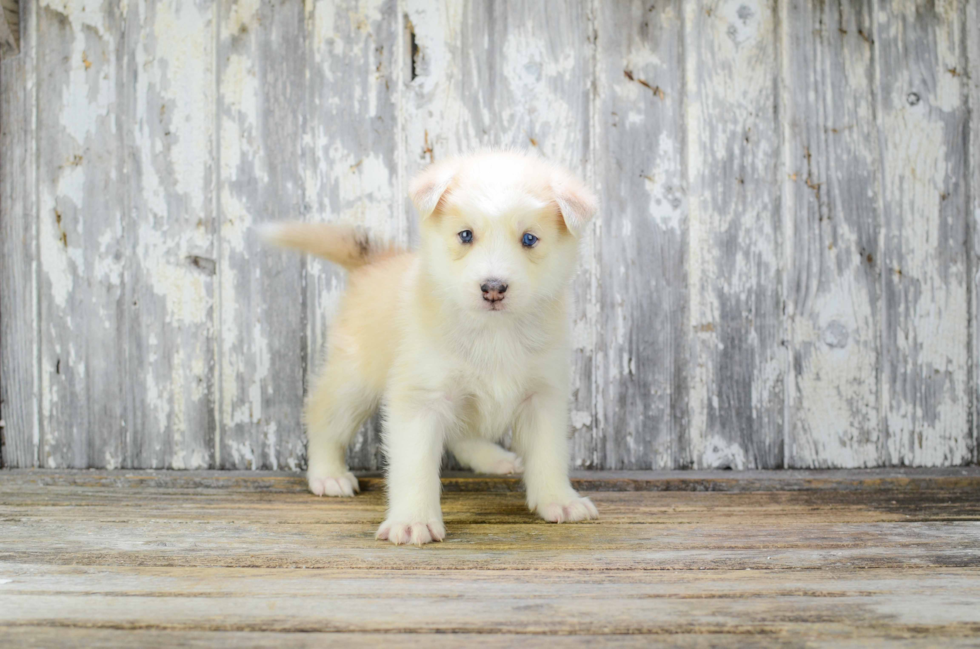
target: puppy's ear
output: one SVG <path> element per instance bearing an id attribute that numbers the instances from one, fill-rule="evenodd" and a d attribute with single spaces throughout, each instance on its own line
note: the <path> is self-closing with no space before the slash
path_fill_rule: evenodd
<path id="1" fill-rule="evenodd" d="M 588 189 L 572 174 L 564 170 L 556 170 L 553 174 L 551 183 L 554 196 L 565 225 L 572 235 L 577 237 L 584 231 L 585 227 L 597 211 L 597 200 L 594 194 Z"/>
<path id="2" fill-rule="evenodd" d="M 455 159 L 449 159 L 431 165 L 418 175 L 411 183 L 409 189 L 410 196 L 422 220 L 428 218 L 436 209 L 440 201 L 452 182 L 459 168 L 459 161 Z"/>

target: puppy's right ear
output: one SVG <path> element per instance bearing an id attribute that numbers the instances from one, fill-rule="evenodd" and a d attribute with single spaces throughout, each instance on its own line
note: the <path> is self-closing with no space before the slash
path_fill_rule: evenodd
<path id="1" fill-rule="evenodd" d="M 580 182 L 574 175 L 563 169 L 559 169 L 554 172 L 552 180 L 552 189 L 555 195 L 555 200 L 567 229 L 576 237 L 580 236 L 587 224 L 597 212 L 597 201 L 595 195 Z"/>
<path id="2" fill-rule="evenodd" d="M 411 183 L 409 189 L 410 196 L 422 220 L 428 218 L 436 209 L 440 201 L 449 188 L 459 168 L 459 161 L 455 159 L 449 159 L 431 165 L 415 178 Z"/>

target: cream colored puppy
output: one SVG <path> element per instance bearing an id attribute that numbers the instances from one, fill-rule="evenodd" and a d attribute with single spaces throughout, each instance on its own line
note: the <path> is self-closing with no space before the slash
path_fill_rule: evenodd
<path id="1" fill-rule="evenodd" d="M 421 245 L 418 252 L 402 251 L 376 243 L 354 228 L 333 225 L 287 224 L 266 226 L 265 235 L 276 243 L 325 257 L 350 271 L 348 288 L 330 332 L 327 361 L 308 398 L 305 416 L 308 430 L 308 485 L 316 495 L 353 496 L 359 485 L 346 466 L 345 451 L 356 431 L 380 404 L 386 417 L 383 438 L 387 463 L 388 514 L 376 537 L 397 544 L 439 542 L 446 536 L 440 506 L 440 462 L 446 445 L 461 463 L 486 474 L 524 472 L 528 507 L 549 522 L 566 522 L 598 518 L 593 502 L 577 494 L 568 480 L 569 387 L 568 286 L 577 264 L 578 236 L 595 212 L 595 199 L 571 174 L 534 156 L 499 151 L 443 161 L 428 168 L 412 183 L 409 191 L 420 216 Z M 515 455 L 494 443 L 512 428 Z"/>

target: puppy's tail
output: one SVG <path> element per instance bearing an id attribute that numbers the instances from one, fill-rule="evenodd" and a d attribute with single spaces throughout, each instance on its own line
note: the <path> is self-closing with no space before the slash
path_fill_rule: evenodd
<path id="1" fill-rule="evenodd" d="M 375 241 L 362 229 L 352 225 L 319 223 L 283 222 L 281 223 L 267 223 L 257 226 L 261 236 L 268 241 L 283 247 L 300 250 L 326 259 L 350 271 L 391 256 L 401 251 L 388 243 L 380 244 Z"/>

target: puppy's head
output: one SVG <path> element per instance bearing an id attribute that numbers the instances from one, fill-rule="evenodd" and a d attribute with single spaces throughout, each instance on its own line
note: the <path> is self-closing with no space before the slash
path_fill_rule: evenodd
<path id="1" fill-rule="evenodd" d="M 594 196 L 570 173 L 535 156 L 509 152 L 493 152 L 439 162 L 426 170 L 411 184 L 410 193 L 421 218 L 422 259 L 426 274 L 440 297 L 466 310 L 482 312 L 522 312 L 560 295 L 574 272 L 577 255 L 577 239 L 596 211 Z"/>

